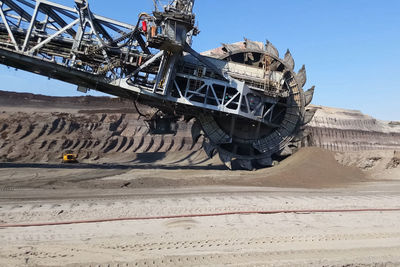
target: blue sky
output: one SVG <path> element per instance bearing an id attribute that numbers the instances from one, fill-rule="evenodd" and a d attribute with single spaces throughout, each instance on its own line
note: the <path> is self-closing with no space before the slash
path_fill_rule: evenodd
<path id="1" fill-rule="evenodd" d="M 389 120 L 400 120 L 400 1 L 396 0 L 377 1 L 367 0 L 294 0 L 280 1 L 258 0 L 237 1 L 227 0 L 197 0 L 195 5 L 200 35 L 195 37 L 193 46 L 198 52 L 218 47 L 222 43 L 241 41 L 245 37 L 252 40 L 263 41 L 267 39 L 273 43 L 283 55 L 287 48 L 290 49 L 297 64 L 296 69 L 300 68 L 302 64 L 306 64 L 308 76 L 307 88 L 316 85 L 314 104 L 345 108 L 356 109 L 380 119 Z M 0 66 L 0 78 L 3 82 L 0 89 L 55 95 L 79 95 L 74 86 Z M 152 0 L 133 1 L 129 0 L 115 0 L 112 6 L 109 1 L 95 1 L 90 1 L 92 10 L 99 14 L 133 24 L 137 21 L 137 14 L 143 11 L 152 12 Z M 54 2 L 72 6 L 74 0 L 58 0 Z"/>

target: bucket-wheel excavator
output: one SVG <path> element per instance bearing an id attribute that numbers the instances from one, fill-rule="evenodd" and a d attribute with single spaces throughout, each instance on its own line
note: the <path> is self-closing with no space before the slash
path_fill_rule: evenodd
<path id="1" fill-rule="evenodd" d="M 200 32 L 195 25 L 194 0 L 173 0 L 161 8 L 156 8 L 152 14 L 140 13 L 135 26 L 92 13 L 87 0 L 76 0 L 73 8 L 45 0 L 0 0 L 0 63 L 9 66 L 77 85 L 79 91 L 96 90 L 112 95 L 133 100 L 160 110 L 151 120 L 152 129 L 159 133 L 171 131 L 171 127 L 181 118 L 194 121 L 192 129 L 193 140 L 204 135 L 204 149 L 210 158 L 217 154 L 228 168 L 232 168 L 232 163 L 249 170 L 256 168 L 271 166 L 274 158 L 290 155 L 298 148 L 303 128 L 313 117 L 315 110 L 307 108 L 313 97 L 314 87 L 304 92 L 302 88 L 306 82 L 306 72 L 304 66 L 296 73 L 294 61 L 289 50 L 281 59 L 276 48 L 269 42 L 263 43 L 246 40 L 232 44 L 224 44 L 220 47 L 200 54 L 191 48 L 192 38 Z"/>

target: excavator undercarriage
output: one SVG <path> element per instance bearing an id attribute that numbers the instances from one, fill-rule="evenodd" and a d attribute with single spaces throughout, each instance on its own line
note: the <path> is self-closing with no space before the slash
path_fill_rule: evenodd
<path id="1" fill-rule="evenodd" d="M 0 0 L 0 63 L 6 65 L 77 85 L 79 90 L 84 92 L 91 89 L 138 102 L 158 109 L 157 114 L 149 122 L 156 134 L 171 133 L 177 120 L 182 117 L 188 120 L 196 120 L 191 131 L 195 141 L 203 134 L 205 151 L 211 157 L 217 154 L 227 167 L 232 168 L 233 162 L 242 168 L 250 170 L 255 168 L 271 166 L 274 159 L 290 155 L 299 147 L 304 126 L 312 119 L 315 111 L 307 108 L 313 97 L 314 87 L 304 93 L 303 87 L 306 82 L 306 72 L 304 66 L 296 73 L 294 61 L 289 51 L 281 59 L 276 48 L 269 42 L 263 43 L 246 40 L 232 44 L 225 44 L 221 47 L 201 54 L 191 48 L 192 38 L 200 32 L 195 26 L 195 16 L 193 12 L 194 0 L 176 0 L 151 14 L 141 13 L 136 25 L 127 24 L 92 13 L 87 0 L 76 0 L 74 8 L 43 0 Z"/>

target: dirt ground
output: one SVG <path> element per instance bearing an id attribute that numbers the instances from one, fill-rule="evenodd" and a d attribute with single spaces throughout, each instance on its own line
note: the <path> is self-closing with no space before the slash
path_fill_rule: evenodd
<path id="1" fill-rule="evenodd" d="M 110 102 L 105 110 L 103 102 L 95 102 L 95 110 L 83 109 L 87 99 L 51 99 L 55 106 L 38 107 L 51 101 L 45 97 L 26 96 L 23 102 L 10 94 L 0 95 L 0 105 L 4 105 L 0 120 L 0 266 L 400 266 L 400 151 L 382 150 L 338 153 L 314 147 L 304 148 L 274 167 L 255 171 L 227 171 L 217 158 L 208 159 L 199 145 L 190 141 L 190 128 L 182 124 L 178 135 L 160 138 L 148 137 L 145 126 L 138 119 L 138 115 L 129 113 L 129 103 Z M 60 152 L 65 147 L 79 149 L 81 155 L 79 164 L 60 164 Z M 15 108 L 22 102 L 25 108 Z"/>
<path id="2" fill-rule="evenodd" d="M 121 164 L 81 164 L 73 165 L 49 164 L 3 163 L 0 167 L 0 244 L 0 266 L 267 266 L 398 266 L 400 262 L 400 196 L 399 169 L 394 152 L 380 152 L 380 163 L 366 169 L 359 168 L 361 163 L 369 161 L 369 154 L 337 154 L 317 148 L 305 148 L 272 169 L 253 171 L 225 171 L 216 160 L 205 160 L 204 154 L 171 154 L 153 158 L 153 163 L 128 162 Z M 349 166 L 340 165 L 345 157 Z M 385 176 L 381 179 L 378 174 L 383 172 Z M 175 167 L 176 162 L 181 162 L 181 166 Z M 183 163 L 196 162 L 190 166 Z"/>
<path id="3" fill-rule="evenodd" d="M 288 158 L 275 167 L 251 172 L 247 171 L 227 171 L 217 158 L 208 159 L 204 152 L 171 153 L 158 157 L 150 152 L 136 156 L 143 159 L 119 164 L 81 164 L 67 165 L 58 163 L 54 164 L 0 163 L 0 187 L 12 186 L 20 189 L 29 188 L 63 189 L 68 188 L 98 188 L 102 189 L 131 188 L 146 188 L 218 185 L 233 186 L 316 188 L 336 187 L 366 181 L 365 175 L 360 169 L 350 166 L 342 166 L 336 161 L 333 153 L 317 148 L 304 148 L 293 156 Z"/>

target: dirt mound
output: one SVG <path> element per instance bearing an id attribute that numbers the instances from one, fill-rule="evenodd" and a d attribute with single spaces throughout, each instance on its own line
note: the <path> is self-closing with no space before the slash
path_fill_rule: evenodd
<path id="1" fill-rule="evenodd" d="M 156 187 L 173 187 L 201 185 L 203 186 L 216 185 L 247 186 L 268 187 L 311 188 L 323 188 L 347 186 L 351 184 L 367 181 L 363 172 L 359 169 L 355 167 L 343 166 L 336 161 L 333 152 L 317 148 L 303 148 L 299 152 L 285 160 L 275 167 L 251 172 L 247 171 L 227 171 L 217 162 L 207 161 L 207 156 L 203 153 L 199 153 L 191 156 L 197 164 L 191 165 L 179 165 L 172 160 L 175 153 L 169 154 L 161 160 L 155 162 L 150 166 L 140 166 L 136 165 L 134 170 L 130 170 L 123 174 L 116 176 L 103 178 L 95 181 L 95 185 L 100 188 L 109 187 L 147 188 Z M 205 161 L 208 164 L 198 164 Z M 89 186 L 89 182 L 83 186 Z"/>
<path id="2" fill-rule="evenodd" d="M 251 179 L 251 185 L 260 186 L 298 187 L 315 188 L 346 185 L 347 184 L 361 182 L 366 180 L 364 173 L 359 168 L 348 166 L 344 166 L 336 161 L 334 153 L 320 148 L 308 147 L 310 148 L 303 148 L 292 156 L 281 162 L 278 166 L 268 169 L 260 170 L 256 172 L 255 177 Z"/>

